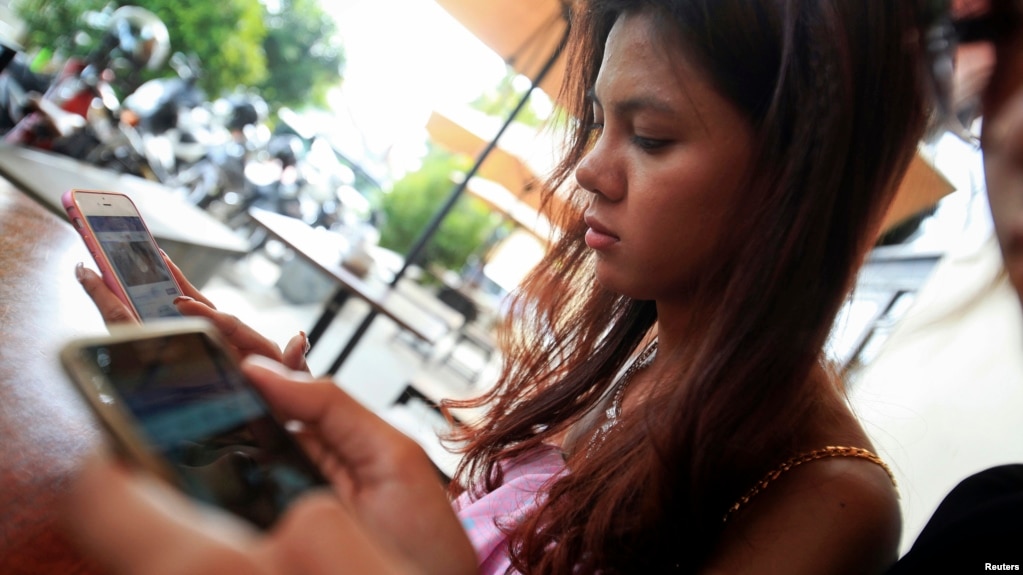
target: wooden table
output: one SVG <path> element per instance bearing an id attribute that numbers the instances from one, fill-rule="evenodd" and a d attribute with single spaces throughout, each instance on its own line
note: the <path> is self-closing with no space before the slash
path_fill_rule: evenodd
<path id="1" fill-rule="evenodd" d="M 462 324 L 462 316 L 439 302 L 417 301 L 413 296 L 385 283 L 364 280 L 341 266 L 342 250 L 328 242 L 327 236 L 300 220 L 254 207 L 249 213 L 256 223 L 266 229 L 270 235 L 287 246 L 297 255 L 321 271 L 338 284 L 339 288 L 326 304 L 323 311 L 308 335 L 311 345 L 315 343 L 333 320 L 349 297 L 354 296 L 366 302 L 374 313 L 383 315 L 428 345 L 432 345 Z M 327 373 L 336 373 L 362 334 L 356 330 Z"/>
<path id="2" fill-rule="evenodd" d="M 92 451 L 100 438 L 96 421 L 63 374 L 56 355 L 63 342 L 72 337 L 106 332 L 101 318 L 73 275 L 77 261 L 90 262 L 88 251 L 70 225 L 4 180 L 0 180 L 0 574 L 69 574 L 98 572 L 69 546 L 56 524 L 60 512 L 58 502 L 84 455 Z"/>
<path id="3" fill-rule="evenodd" d="M 119 173 L 80 162 L 72 158 L 34 149 L 15 146 L 0 142 L 0 175 L 37 200 L 61 218 L 66 217 L 60 198 L 66 190 L 74 188 L 122 192 L 132 198 L 160 246 L 182 270 L 192 283 L 200 287 L 208 281 L 222 262 L 248 254 L 250 246 L 227 226 L 204 211 L 189 203 L 166 186 L 134 176 Z"/>

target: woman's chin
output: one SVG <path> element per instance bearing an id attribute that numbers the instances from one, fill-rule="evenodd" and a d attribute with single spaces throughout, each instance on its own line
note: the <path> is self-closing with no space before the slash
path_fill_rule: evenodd
<path id="1" fill-rule="evenodd" d="M 630 298 L 643 300 L 652 298 L 649 292 L 636 284 L 636 275 L 627 273 L 619 269 L 614 269 L 599 260 L 596 267 L 596 280 L 603 288 L 611 292 Z"/>

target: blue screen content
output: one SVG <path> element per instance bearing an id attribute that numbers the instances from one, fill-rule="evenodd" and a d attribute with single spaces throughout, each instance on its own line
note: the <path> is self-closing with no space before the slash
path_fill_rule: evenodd
<path id="1" fill-rule="evenodd" d="M 228 510 L 262 528 L 270 527 L 293 500 L 308 489 L 327 484 L 321 474 L 282 425 L 273 418 L 262 399 L 247 383 L 230 358 L 199 332 L 174 336 L 132 341 L 88 349 L 90 360 L 102 371 L 113 390 L 103 401 L 119 402 L 138 423 L 149 446 L 170 464 L 184 490 L 196 498 Z"/>
<path id="2" fill-rule="evenodd" d="M 181 294 L 161 256 L 151 241 L 141 218 L 129 216 L 94 216 L 87 216 L 88 222 L 133 305 L 143 319 L 181 316 L 172 302 Z"/>

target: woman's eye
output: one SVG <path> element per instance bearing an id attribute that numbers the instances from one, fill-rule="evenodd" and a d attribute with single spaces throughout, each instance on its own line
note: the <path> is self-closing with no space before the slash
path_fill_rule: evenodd
<path id="1" fill-rule="evenodd" d="M 638 136 L 633 136 L 632 139 L 633 144 L 642 149 L 648 151 L 653 151 L 658 150 L 666 146 L 670 142 L 667 140 L 657 139 Z"/>

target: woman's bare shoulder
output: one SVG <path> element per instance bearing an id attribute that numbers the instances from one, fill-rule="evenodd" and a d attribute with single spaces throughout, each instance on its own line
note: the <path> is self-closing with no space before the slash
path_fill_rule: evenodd
<path id="1" fill-rule="evenodd" d="M 782 474 L 730 519 L 707 572 L 736 574 L 747 573 L 826 574 L 860 574 L 881 573 L 896 560 L 901 529 L 901 517 L 897 492 L 888 472 L 881 466 L 869 460 L 852 457 L 830 457 L 805 463 Z"/>

